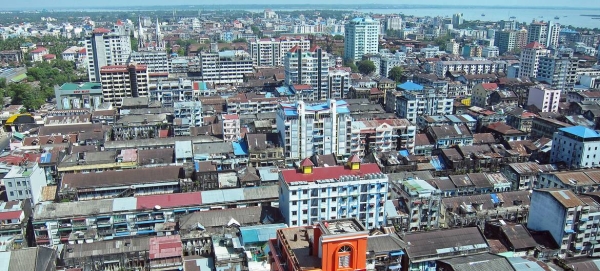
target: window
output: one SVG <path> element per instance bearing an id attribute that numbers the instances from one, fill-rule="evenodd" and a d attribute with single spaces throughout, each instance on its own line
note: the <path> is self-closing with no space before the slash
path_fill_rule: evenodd
<path id="1" fill-rule="evenodd" d="M 338 251 L 339 256 L 338 261 L 338 267 L 350 267 L 350 253 L 352 252 L 352 248 L 351 247 L 346 245 L 347 246 L 342 246 Z"/>
<path id="2" fill-rule="evenodd" d="M 10 193 L 11 198 L 13 195 L 14 197 L 14 192 L 12 190 Z"/>
<path id="3" fill-rule="evenodd" d="M 292 205 L 295 206 L 297 205 L 297 201 L 292 201 Z"/>
<path id="4" fill-rule="evenodd" d="M 297 211 L 292 211 L 292 215 L 294 216 L 297 215 Z"/>
<path id="5" fill-rule="evenodd" d="M 292 195 L 297 195 L 297 191 L 292 191 Z"/>
<path id="6" fill-rule="evenodd" d="M 15 182 L 17 183 L 17 186 L 21 186 L 21 182 L 19 181 Z"/>
<path id="7" fill-rule="evenodd" d="M 13 187 L 12 182 L 6 182 L 8 183 L 8 187 Z"/>

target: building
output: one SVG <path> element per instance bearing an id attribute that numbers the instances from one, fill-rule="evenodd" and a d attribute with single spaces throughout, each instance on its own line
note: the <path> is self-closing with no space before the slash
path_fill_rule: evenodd
<path id="1" fill-rule="evenodd" d="M 43 187 L 47 186 L 46 173 L 36 162 L 28 162 L 22 165 L 13 165 L 2 180 L 5 186 L 7 198 L 9 201 L 24 200 L 29 199 L 33 205 L 39 203 L 42 196 L 42 191 Z"/>
<path id="2" fill-rule="evenodd" d="M 344 53 L 344 58 L 357 61 L 362 59 L 363 55 L 370 54 L 377 54 L 379 50 L 379 41 L 380 25 L 379 21 L 367 17 L 365 18 L 356 18 L 349 21 L 345 26 Z"/>
<path id="3" fill-rule="evenodd" d="M 471 102 L 471 106 L 475 106 L 485 108 L 490 104 L 490 97 L 493 92 L 499 91 L 499 86 L 495 83 L 482 83 L 474 86 L 472 91 Z"/>
<path id="4" fill-rule="evenodd" d="M 198 64 L 199 68 L 197 70 L 202 81 L 209 82 L 216 84 L 229 84 L 242 83 L 244 75 L 253 73 L 252 59 L 246 54 L 237 54 L 236 51 L 228 50 L 230 51 L 214 52 L 205 52 L 203 51 L 198 53 L 199 62 Z"/>
<path id="5" fill-rule="evenodd" d="M 578 58 L 574 58 L 561 56 L 542 56 L 539 60 L 538 70 L 536 79 L 547 84 L 552 88 L 564 91 L 572 91 L 578 80 L 577 70 L 579 62 Z"/>
<path id="6" fill-rule="evenodd" d="M 488 47 L 484 47 L 482 53 L 482 57 L 487 58 L 496 58 L 500 55 L 499 48 L 496 46 L 486 46 Z"/>
<path id="7" fill-rule="evenodd" d="M 517 40 L 518 32 L 513 30 L 508 30 L 510 31 L 502 31 L 496 32 L 495 39 L 495 46 L 497 46 L 500 54 L 502 55 L 508 52 L 510 52 L 514 51 L 517 47 Z"/>
<path id="8" fill-rule="evenodd" d="M 199 97 L 200 89 L 206 89 L 206 82 L 195 82 L 181 78 L 176 81 L 167 81 L 151 82 L 149 85 L 149 102 L 160 102 L 165 107 L 173 107 L 176 102 L 195 102 Z"/>
<path id="9" fill-rule="evenodd" d="M 397 198 L 400 210 L 408 214 L 409 220 L 399 226 L 403 232 L 408 232 L 437 229 L 440 215 L 440 210 L 442 194 L 440 190 L 434 187 L 427 182 L 420 179 L 409 178 L 405 180 L 392 180 L 391 182 L 396 188 L 392 190 Z"/>
<path id="10" fill-rule="evenodd" d="M 352 155 L 358 155 L 361 159 L 371 152 L 396 152 L 400 150 L 406 150 L 411 153 L 414 153 L 416 131 L 417 127 L 405 119 L 385 119 L 381 120 L 352 121 L 350 151 Z"/>
<path id="11" fill-rule="evenodd" d="M 596 255 L 598 249 L 595 248 L 598 236 L 598 228 L 591 225 L 599 223 L 597 217 L 600 213 L 598 210 L 598 203 L 589 197 L 577 195 L 570 190 L 556 189 L 541 189 L 534 190 L 531 196 L 531 201 L 527 226 L 530 230 L 541 231 L 549 231 L 553 239 L 560 247 L 559 255 L 561 258 L 574 257 L 587 257 Z"/>
<path id="12" fill-rule="evenodd" d="M 350 79 L 350 71 L 344 68 L 338 67 L 340 68 L 329 68 L 328 78 L 329 82 L 328 83 L 329 90 L 328 91 L 330 98 L 335 99 L 344 99 L 348 98 L 348 92 L 351 86 Z"/>
<path id="13" fill-rule="evenodd" d="M 550 156 L 550 162 L 553 163 L 561 162 L 565 163 L 568 168 L 590 168 L 600 166 L 600 152 L 597 151 L 600 146 L 600 132 L 581 126 L 572 126 L 574 127 L 561 128 L 555 133 L 552 142 L 552 148 Z"/>
<path id="14" fill-rule="evenodd" d="M 519 77 L 523 77 L 536 78 L 538 74 L 540 58 L 549 54 L 549 51 L 540 43 L 535 41 L 530 43 L 522 49 L 520 57 L 520 62 Z"/>
<path id="15" fill-rule="evenodd" d="M 174 102 L 173 124 L 174 122 L 173 129 L 176 136 L 190 136 L 191 132 L 190 128 L 195 127 L 201 127 L 204 123 L 202 116 L 202 105 L 201 101 L 190 101 L 188 102 Z"/>
<path id="16" fill-rule="evenodd" d="M 168 74 L 170 70 L 170 65 L 167 53 L 166 51 L 141 51 L 139 52 L 131 52 L 128 59 L 127 63 L 130 64 L 143 65 L 147 67 L 148 73 L 152 75 L 163 74 Z"/>
<path id="17" fill-rule="evenodd" d="M 403 28 L 403 22 L 402 17 L 395 15 L 391 16 L 388 16 L 386 19 L 386 25 L 385 29 L 386 31 L 393 30 L 402 30 Z"/>
<path id="18" fill-rule="evenodd" d="M 2 239 L 3 250 L 15 250 L 29 246 L 27 236 L 28 231 L 27 227 L 31 216 L 31 202 L 27 200 L 20 201 L 16 201 L 0 202 L 0 239 Z"/>
<path id="19" fill-rule="evenodd" d="M 3 50 L 5 51 L 0 51 L 0 63 L 8 64 L 11 65 L 20 64 L 23 60 L 23 52 L 20 50 Z"/>
<path id="20" fill-rule="evenodd" d="M 125 25 L 117 23 L 111 30 L 104 28 L 95 28 L 90 35 L 86 37 L 86 44 L 88 77 L 91 82 L 101 82 L 101 76 L 100 72 L 102 67 L 116 65 L 126 65 L 131 51 L 131 39 Z"/>
<path id="21" fill-rule="evenodd" d="M 468 126 L 464 124 L 453 124 L 455 125 L 433 126 L 427 128 L 427 133 L 433 140 L 436 148 L 449 148 L 453 146 L 469 146 L 473 144 L 473 140 L 474 138 L 472 133 Z"/>
<path id="22" fill-rule="evenodd" d="M 453 28 L 457 29 L 464 23 L 463 14 L 461 13 L 455 13 L 457 14 L 453 14 L 452 19 L 452 24 Z"/>
<path id="23" fill-rule="evenodd" d="M 470 60 L 468 61 L 436 61 L 434 67 L 435 71 L 435 75 L 439 78 L 445 78 L 448 71 L 449 72 L 463 72 L 468 75 L 472 75 L 489 74 L 504 71 L 497 65 L 492 61 L 486 60 Z"/>
<path id="24" fill-rule="evenodd" d="M 56 99 L 57 109 L 63 110 L 80 109 L 96 109 L 103 103 L 103 96 L 102 85 L 99 83 L 90 83 L 83 83 L 79 84 L 73 83 L 66 83 L 61 86 L 55 86 L 54 90 Z"/>
<path id="25" fill-rule="evenodd" d="M 453 55 L 458 55 L 460 50 L 460 43 L 457 42 L 453 39 L 452 39 L 446 43 L 445 47 L 445 51 Z"/>
<path id="26" fill-rule="evenodd" d="M 306 104 L 302 101 L 290 104 L 280 104 L 278 109 L 276 122 L 281 144 L 284 149 L 284 155 L 287 161 L 297 161 L 318 154 L 334 154 L 338 157 L 348 158 L 350 154 L 350 133 L 346 132 L 351 128 L 351 118 L 347 103 L 343 101 L 330 100 L 326 102 L 315 104 Z"/>
<path id="27" fill-rule="evenodd" d="M 529 88 L 528 96 L 527 105 L 533 105 L 542 112 L 558 112 L 558 106 L 560 102 L 560 98 L 561 90 L 559 89 L 550 88 L 550 86 L 546 85 L 538 85 Z"/>
<path id="28" fill-rule="evenodd" d="M 240 119 L 238 115 L 222 115 L 222 122 L 223 132 L 222 130 L 223 138 L 224 140 L 230 142 L 236 141 L 240 138 L 241 132 Z"/>
<path id="29" fill-rule="evenodd" d="M 358 156 L 352 156 L 346 165 L 323 167 L 316 167 L 308 158 L 301 161 L 298 169 L 291 169 L 281 170 L 279 174 L 280 200 L 279 207 L 287 225 L 291 227 L 311 225 L 325 219 L 334 219 L 355 218 L 362 223 L 369 229 L 378 228 L 385 224 L 384 210 L 383 206 L 388 196 L 388 177 L 381 172 L 377 164 L 361 164 Z"/>
<path id="30" fill-rule="evenodd" d="M 134 98 L 146 96 L 148 95 L 148 89 L 149 79 L 147 67 L 142 65 L 118 65 L 114 66 L 105 66 L 100 68 L 99 72 L 101 85 L 102 85 L 103 101 L 111 103 L 114 107 L 120 107 L 123 103 L 123 99 L 132 97 Z"/>
<path id="31" fill-rule="evenodd" d="M 36 62 L 41 62 L 44 60 L 44 56 L 45 56 L 49 54 L 49 50 L 47 48 L 43 47 L 37 47 L 37 48 L 29 52 L 29 53 L 31 57 L 31 61 Z"/>
<path id="32" fill-rule="evenodd" d="M 0 258 L 3 262 L 3 269 L 9 271 L 31 270 L 48 271 L 53 271 L 57 270 L 56 266 L 57 258 L 59 258 L 57 251 L 52 247 L 37 247 L 25 248 L 12 251 L 4 251 L 0 252 Z"/>
<path id="33" fill-rule="evenodd" d="M 310 40 L 300 37 L 296 38 L 290 37 L 282 37 L 280 38 L 276 38 L 250 39 L 248 42 L 248 49 L 254 66 L 264 67 L 273 66 L 283 66 L 286 53 L 296 46 L 303 51 L 310 51 Z"/>
<path id="34" fill-rule="evenodd" d="M 325 100 L 331 98 L 331 94 L 329 91 L 329 58 L 326 52 L 317 46 L 312 47 L 309 51 L 304 51 L 297 46 L 286 53 L 284 60 L 285 74 L 285 83 L 288 85 L 310 85 L 313 89 L 313 97 L 306 100 L 312 101 Z"/>
<path id="35" fill-rule="evenodd" d="M 410 88 L 412 90 L 404 91 L 404 95 L 395 97 L 396 113 L 399 118 L 407 119 L 412 123 L 417 123 L 418 116 L 425 115 L 431 116 L 444 115 L 450 115 L 453 111 L 453 99 L 447 97 L 443 91 L 436 89 L 424 89 L 421 85 L 420 87 Z M 420 86 L 411 82 L 410 82 L 401 85 L 409 84 Z"/>

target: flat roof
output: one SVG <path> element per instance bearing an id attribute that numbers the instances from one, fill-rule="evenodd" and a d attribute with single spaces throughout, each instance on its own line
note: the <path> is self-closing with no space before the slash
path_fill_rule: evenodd
<path id="1" fill-rule="evenodd" d="M 373 163 L 366 164 L 361 164 L 359 170 L 353 170 L 345 166 L 316 167 L 312 169 L 312 173 L 308 174 L 301 173 L 298 169 L 290 169 L 282 170 L 280 173 L 286 183 L 298 182 L 302 181 L 307 182 L 314 182 L 318 180 L 338 179 L 342 176 L 356 176 L 363 177 L 367 174 L 380 174 L 381 171 L 378 165 Z"/>
<path id="2" fill-rule="evenodd" d="M 127 186 L 138 184 L 144 184 L 161 182 L 178 181 L 181 176 L 182 167 L 176 166 L 166 166 L 168 167 L 145 168 L 108 171 L 92 173 L 68 173 L 63 176 L 62 183 L 62 189 L 67 188 L 73 188 L 77 189 L 92 188 Z"/>
<path id="3" fill-rule="evenodd" d="M 101 83 L 89 82 L 79 84 L 75 83 L 66 83 L 62 85 L 59 89 L 62 91 L 87 90 L 91 90 L 93 89 L 95 90 L 97 89 L 101 91 Z"/>

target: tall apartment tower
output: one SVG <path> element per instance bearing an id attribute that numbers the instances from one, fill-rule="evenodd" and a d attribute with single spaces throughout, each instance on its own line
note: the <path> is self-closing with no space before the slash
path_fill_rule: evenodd
<path id="1" fill-rule="evenodd" d="M 313 95 L 313 100 L 325 100 L 331 98 L 331 94 L 329 92 L 329 58 L 326 52 L 316 45 L 307 51 L 302 50 L 299 46 L 296 46 L 287 52 L 284 59 L 285 81 L 286 85 L 294 85 L 298 84 L 303 85 L 311 85 L 315 91 Z"/>
<path id="2" fill-rule="evenodd" d="M 393 15 L 395 16 L 391 16 L 386 19 L 386 29 L 384 30 L 402 30 L 403 28 L 403 21 L 401 17 L 399 16 Z"/>
<path id="3" fill-rule="evenodd" d="M 252 58 L 254 66 L 283 66 L 284 57 L 287 52 L 296 46 L 303 50 L 309 51 L 310 47 L 310 40 L 302 38 L 282 37 L 283 38 L 259 39 L 250 39 L 248 42 L 248 47 L 250 55 Z"/>
<path id="4" fill-rule="evenodd" d="M 548 37 L 548 23 L 546 22 L 533 20 L 527 27 L 528 32 L 528 36 L 527 43 L 538 42 L 545 45 Z"/>
<path id="5" fill-rule="evenodd" d="M 94 29 L 90 35 L 86 37 L 86 48 L 88 63 L 88 71 L 89 81 L 94 82 L 100 82 L 100 69 L 105 66 L 120 65 L 125 65 L 131 53 L 131 41 L 130 36 L 124 24 L 120 22 L 116 23 L 112 30 L 101 28 Z"/>
<path id="6" fill-rule="evenodd" d="M 362 59 L 362 56 L 366 54 L 378 54 L 379 28 L 380 25 L 378 21 L 368 17 L 365 18 L 355 18 L 348 22 L 345 26 L 344 58 L 358 60 Z"/>
<path id="7" fill-rule="evenodd" d="M 518 31 L 501 31 L 496 33 L 495 46 L 497 46 L 500 54 L 504 54 L 511 51 L 515 50 L 516 46 L 517 38 Z"/>
<path id="8" fill-rule="evenodd" d="M 307 104 L 302 101 L 290 104 L 280 104 L 277 112 L 276 123 L 282 145 L 284 149 L 284 154 L 287 161 L 292 162 L 298 161 L 316 154 L 336 154 L 340 159 L 344 159 L 348 157 L 350 152 L 350 134 L 347 130 L 351 128 L 351 123 L 352 119 L 346 102 L 341 100 L 329 100 L 321 103 L 311 104 Z"/>
<path id="9" fill-rule="evenodd" d="M 519 70 L 519 77 L 525 77 L 536 78 L 538 73 L 539 63 L 541 57 L 547 56 L 549 51 L 545 47 L 545 46 L 536 41 L 530 43 L 522 50 L 520 58 L 521 66 Z"/>
<path id="10" fill-rule="evenodd" d="M 577 81 L 577 70 L 579 63 L 578 57 L 576 58 L 565 56 L 542 56 L 540 60 L 538 67 L 537 80 L 548 84 L 551 88 L 566 91 L 572 91 Z"/>
<path id="11" fill-rule="evenodd" d="M 149 79 L 147 66 L 141 65 L 114 65 L 112 66 L 105 66 L 100 69 L 100 75 L 104 102 L 110 102 L 116 107 L 120 107 L 122 104 L 123 98 L 134 97 L 142 97 L 148 95 L 148 89 Z"/>
<path id="12" fill-rule="evenodd" d="M 457 28 L 461 25 L 462 25 L 464 21 L 462 13 L 455 13 L 457 14 L 453 14 L 452 21 L 453 28 Z"/>

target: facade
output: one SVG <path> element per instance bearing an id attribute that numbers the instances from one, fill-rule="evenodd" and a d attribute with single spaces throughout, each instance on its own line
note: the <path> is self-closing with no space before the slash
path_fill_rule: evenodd
<path id="1" fill-rule="evenodd" d="M 541 43 L 537 42 L 532 42 L 525 46 L 521 52 L 520 60 L 519 77 L 523 77 L 536 78 L 538 73 L 540 58 L 549 54 L 549 51 Z"/>
<path id="2" fill-rule="evenodd" d="M 490 104 L 490 97 L 492 93 L 497 91 L 500 89 L 496 83 L 483 83 L 475 85 L 472 91 L 471 102 L 471 106 L 475 106 L 485 108 Z"/>
<path id="3" fill-rule="evenodd" d="M 90 35 L 86 37 L 87 67 L 89 79 L 92 82 L 101 82 L 101 76 L 100 72 L 102 67 L 114 65 L 125 65 L 131 52 L 131 40 L 128 32 L 123 24 L 116 24 L 112 31 L 104 28 L 100 28 L 94 29 Z"/>
<path id="4" fill-rule="evenodd" d="M 447 97 L 444 92 L 434 89 L 424 89 L 420 91 L 417 90 L 413 91 L 405 91 L 404 96 L 396 96 L 396 113 L 399 118 L 407 119 L 412 123 L 416 123 L 419 115 L 424 115 L 432 116 L 441 115 L 448 115 L 453 113 L 453 99 Z"/>
<path id="5" fill-rule="evenodd" d="M 20 64 L 23 60 L 23 52 L 20 50 L 3 50 L 5 51 L 0 51 L 0 63 L 11 64 Z"/>
<path id="6" fill-rule="evenodd" d="M 539 62 L 537 76 L 537 80 L 544 82 L 554 89 L 558 89 L 564 91 L 572 91 L 578 80 L 577 71 L 579 60 L 576 58 L 552 56 L 541 56 Z"/>
<path id="7" fill-rule="evenodd" d="M 223 139 L 230 142 L 237 141 L 240 136 L 241 132 L 240 120 L 238 115 L 222 115 L 223 135 Z"/>
<path id="8" fill-rule="evenodd" d="M 329 68 L 328 78 L 329 82 L 328 83 L 329 91 L 330 98 L 335 99 L 344 99 L 348 97 L 348 92 L 351 86 L 350 81 L 350 72 L 343 68 Z"/>
<path id="9" fill-rule="evenodd" d="M 323 167 L 317 167 L 307 158 L 300 163 L 299 169 L 288 169 L 280 171 L 279 177 L 280 197 L 279 207 L 286 223 L 289 227 L 310 225 L 325 219 L 341 219 L 355 217 L 369 229 L 377 228 L 385 224 L 384 210 L 383 206 L 388 196 L 388 177 L 381 172 L 377 164 L 361 164 L 358 156 L 352 156 L 346 165 Z"/>
<path id="10" fill-rule="evenodd" d="M 297 38 L 285 37 L 281 38 L 265 39 L 252 39 L 248 41 L 248 49 L 252 59 L 253 65 L 261 67 L 266 66 L 283 66 L 285 54 L 297 45 L 302 51 L 310 51 L 310 40 L 301 37 Z"/>
<path id="11" fill-rule="evenodd" d="M 288 85 L 310 85 L 313 89 L 313 94 L 312 101 L 325 100 L 331 98 L 331 93 L 329 93 L 329 58 L 326 52 L 317 46 L 316 46 L 307 51 L 304 51 L 298 47 L 295 47 L 286 53 L 284 60 L 285 74 L 285 83 Z"/>
<path id="12" fill-rule="evenodd" d="M 221 52 L 198 52 L 199 62 L 199 70 L 202 81 L 209 82 L 216 84 L 226 84 L 243 83 L 243 75 L 253 73 L 252 59 L 248 56 L 243 54 L 239 55 L 234 51 L 225 51 Z"/>
<path id="13" fill-rule="evenodd" d="M 351 118 L 347 103 L 343 101 L 330 100 L 324 103 L 312 104 L 306 104 L 301 101 L 291 104 L 280 104 L 278 109 L 276 122 L 280 139 L 284 148 L 284 155 L 287 161 L 297 161 L 318 154 L 330 154 L 334 153 L 339 157 L 348 157 L 350 153 L 350 140 Z"/>
<path id="14" fill-rule="evenodd" d="M 397 16 L 393 15 L 395 16 L 390 16 L 386 18 L 386 25 L 385 29 L 386 31 L 391 30 L 402 30 L 403 28 L 403 21 L 401 17 L 399 16 Z"/>
<path id="15" fill-rule="evenodd" d="M 120 107 L 123 103 L 124 98 L 134 97 L 132 98 L 147 96 L 148 94 L 148 90 L 149 78 L 146 66 L 140 65 L 119 65 L 115 66 L 105 66 L 101 68 L 99 72 L 100 76 L 100 81 L 102 85 L 103 101 L 112 103 L 113 106 Z"/>
<path id="16" fill-rule="evenodd" d="M 437 189 L 424 180 L 410 178 L 406 180 L 398 180 L 397 183 L 392 180 L 393 185 L 397 186 L 397 195 L 399 204 L 402 211 L 406 212 L 410 218 L 404 225 L 400 225 L 403 231 L 409 232 L 425 230 L 432 230 L 438 228 L 438 222 L 440 215 L 440 210 L 442 195 L 441 191 Z"/>
<path id="17" fill-rule="evenodd" d="M 46 175 L 44 169 L 34 162 L 30 162 L 23 165 L 16 166 L 12 166 L 9 172 L 4 176 L 3 181 L 5 185 L 7 198 L 9 201 L 22 200 L 30 200 L 33 205 L 37 204 L 39 202 L 42 195 L 42 190 L 47 184 Z"/>
<path id="18" fill-rule="evenodd" d="M 362 59 L 363 55 L 370 54 L 378 54 L 379 31 L 380 25 L 379 21 L 366 17 L 368 18 L 356 18 L 349 21 L 345 26 L 344 53 L 344 57 L 347 59 L 352 59 L 356 61 Z"/>
<path id="19" fill-rule="evenodd" d="M 558 107 L 560 99 L 561 90 L 552 88 L 546 85 L 539 85 L 529 88 L 528 96 L 527 105 L 533 105 L 537 107 L 541 112 L 558 112 Z"/>
<path id="20" fill-rule="evenodd" d="M 199 90 L 201 82 L 193 82 L 190 80 L 185 80 L 182 78 L 177 81 L 163 81 L 149 84 L 148 96 L 150 102 L 160 102 L 165 107 L 173 107 L 176 102 L 195 102 L 199 96 Z"/>
<path id="21" fill-rule="evenodd" d="M 564 162 L 568 168 L 590 168 L 600 166 L 600 153 L 598 150 L 600 147 L 600 132 L 581 126 L 572 126 L 574 127 L 561 128 L 554 134 L 550 159 L 550 163 Z"/>
<path id="22" fill-rule="evenodd" d="M 499 54 L 504 54 L 508 52 L 510 52 L 516 49 L 517 47 L 517 38 L 518 32 L 513 30 L 508 30 L 510 31 L 502 31 L 496 32 L 495 39 L 495 46 L 497 46 L 499 50 Z"/>
<path id="23" fill-rule="evenodd" d="M 146 65 L 149 74 L 155 74 L 159 73 L 166 74 L 170 71 L 170 67 L 167 52 L 165 51 L 142 51 L 138 52 L 131 52 L 127 63 L 130 64 Z"/>
<path id="24" fill-rule="evenodd" d="M 0 202 L 0 237 L 3 241 L 3 246 L 4 250 L 15 250 L 28 246 L 27 235 L 28 231 L 27 227 L 30 220 L 31 212 L 31 202 L 27 199 L 22 201 L 16 201 Z"/>
<path id="25" fill-rule="evenodd" d="M 203 125 L 202 112 L 202 103 L 199 101 L 191 101 L 187 102 L 174 102 L 174 115 L 173 113 L 174 120 L 174 125 L 173 129 L 176 136 L 187 136 L 191 135 L 190 127 L 199 127 Z"/>
<path id="26" fill-rule="evenodd" d="M 362 158 L 368 153 L 377 152 L 396 152 L 399 150 L 406 150 L 410 153 L 414 153 L 416 131 L 416 127 L 406 119 L 385 119 L 381 120 L 353 121 L 351 131 L 351 146 L 350 151 L 352 155 L 356 155 Z"/>
<path id="27" fill-rule="evenodd" d="M 599 249 L 595 247 L 598 236 L 598 228 L 592 226 L 600 221 L 597 205 L 590 197 L 584 202 L 585 196 L 578 196 L 570 190 L 554 189 L 541 189 L 539 190 L 534 190 L 531 197 L 527 227 L 531 230 L 540 231 L 549 231 L 553 239 L 560 247 L 559 257 L 563 258 L 572 257 L 585 257 L 597 255 Z M 592 204 L 588 204 L 591 200 Z"/>
<path id="28" fill-rule="evenodd" d="M 440 78 L 446 77 L 446 72 L 463 72 L 470 75 L 489 74 L 503 71 L 504 70 L 499 70 L 497 65 L 493 61 L 485 60 L 480 61 L 439 61 L 435 63 L 435 74 Z"/>
<path id="29" fill-rule="evenodd" d="M 84 83 L 80 84 L 72 83 L 66 83 L 61 86 L 55 86 L 55 96 L 57 105 L 57 109 L 63 110 L 80 109 L 96 109 L 103 103 L 103 96 L 102 85 L 99 83 Z"/>
<path id="30" fill-rule="evenodd" d="M 434 141 L 435 147 L 443 149 L 458 145 L 459 146 L 469 146 L 473 144 L 473 135 L 470 129 L 464 124 L 455 124 L 453 125 L 448 125 L 436 127 L 435 126 L 427 128 L 427 132 L 431 137 Z"/>

